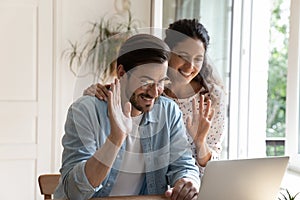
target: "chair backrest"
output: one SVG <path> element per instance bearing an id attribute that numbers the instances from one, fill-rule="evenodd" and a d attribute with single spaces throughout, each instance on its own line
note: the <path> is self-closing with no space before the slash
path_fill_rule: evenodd
<path id="1" fill-rule="evenodd" d="M 40 189 L 41 194 L 44 195 L 44 200 L 48 199 L 52 199 L 52 196 L 59 182 L 60 174 L 44 174 L 39 176 L 38 181 Z"/>
<path id="2" fill-rule="evenodd" d="M 43 174 L 39 176 L 38 181 L 40 189 L 41 194 L 44 195 L 44 200 L 51 200 L 54 192 L 59 182 L 60 174 Z M 96 198 L 92 198 L 91 200 L 95 199 L 96 200 L 167 200 L 167 198 L 163 195 L 143 195 L 141 196 L 116 196 L 108 197 Z"/>
<path id="3" fill-rule="evenodd" d="M 95 198 L 89 199 L 92 200 L 168 200 L 168 198 L 163 195 L 140 195 L 138 196 L 111 196 L 107 197 Z"/>

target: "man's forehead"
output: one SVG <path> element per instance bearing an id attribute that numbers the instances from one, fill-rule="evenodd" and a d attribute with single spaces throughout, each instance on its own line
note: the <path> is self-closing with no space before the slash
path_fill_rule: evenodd
<path id="1" fill-rule="evenodd" d="M 151 79 L 155 79 L 158 77 L 165 77 L 167 70 L 168 65 L 166 61 L 165 63 L 149 63 L 141 65 L 134 67 L 131 71 L 130 69 L 129 73 L 137 77 L 146 77 Z"/>

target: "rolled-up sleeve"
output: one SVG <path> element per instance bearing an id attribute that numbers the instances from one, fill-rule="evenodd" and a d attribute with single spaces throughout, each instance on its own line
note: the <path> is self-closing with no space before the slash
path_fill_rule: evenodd
<path id="1" fill-rule="evenodd" d="M 83 97 L 77 101 L 69 108 L 67 118 L 65 125 L 65 134 L 62 140 L 62 144 L 64 148 L 62 158 L 62 166 L 60 171 L 62 176 L 57 192 L 54 196 L 61 199 L 63 197 L 68 199 L 77 200 L 89 199 L 102 187 L 101 183 L 97 188 L 92 187 L 87 178 L 85 172 L 85 165 L 87 160 L 91 158 L 99 147 L 99 133 L 101 133 L 100 124 L 98 119 L 97 110 L 95 106 L 95 100 L 91 97 Z"/>
<path id="2" fill-rule="evenodd" d="M 80 199 L 88 199 L 92 197 L 97 191 L 102 188 L 102 185 L 97 186 L 99 187 L 94 188 L 89 182 L 86 176 L 84 171 L 85 165 L 86 162 L 83 162 L 79 163 L 71 170 L 66 178 L 66 181 L 65 186 L 67 186 L 65 189 L 68 198 L 73 200 Z"/>

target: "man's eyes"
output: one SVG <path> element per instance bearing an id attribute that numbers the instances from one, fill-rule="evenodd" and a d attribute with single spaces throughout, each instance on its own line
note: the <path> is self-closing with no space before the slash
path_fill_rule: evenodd
<path id="1" fill-rule="evenodd" d="M 163 79 L 157 82 L 157 83 L 153 80 L 142 80 L 140 81 L 143 86 L 151 85 L 155 84 L 162 85 L 166 85 L 171 84 L 171 82 L 169 78 L 164 78 L 166 79 Z"/>
<path id="2" fill-rule="evenodd" d="M 151 85 L 153 82 L 154 81 L 147 80 L 142 80 L 140 81 L 142 85 L 143 86 Z"/>

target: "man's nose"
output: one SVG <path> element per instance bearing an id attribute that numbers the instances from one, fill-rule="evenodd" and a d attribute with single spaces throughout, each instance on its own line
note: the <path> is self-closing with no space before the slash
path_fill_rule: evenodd
<path id="1" fill-rule="evenodd" d="M 148 90 L 149 94 L 150 95 L 154 98 L 158 97 L 159 93 L 160 93 L 160 89 L 157 84 L 158 83 L 155 83 L 151 85 Z"/>

